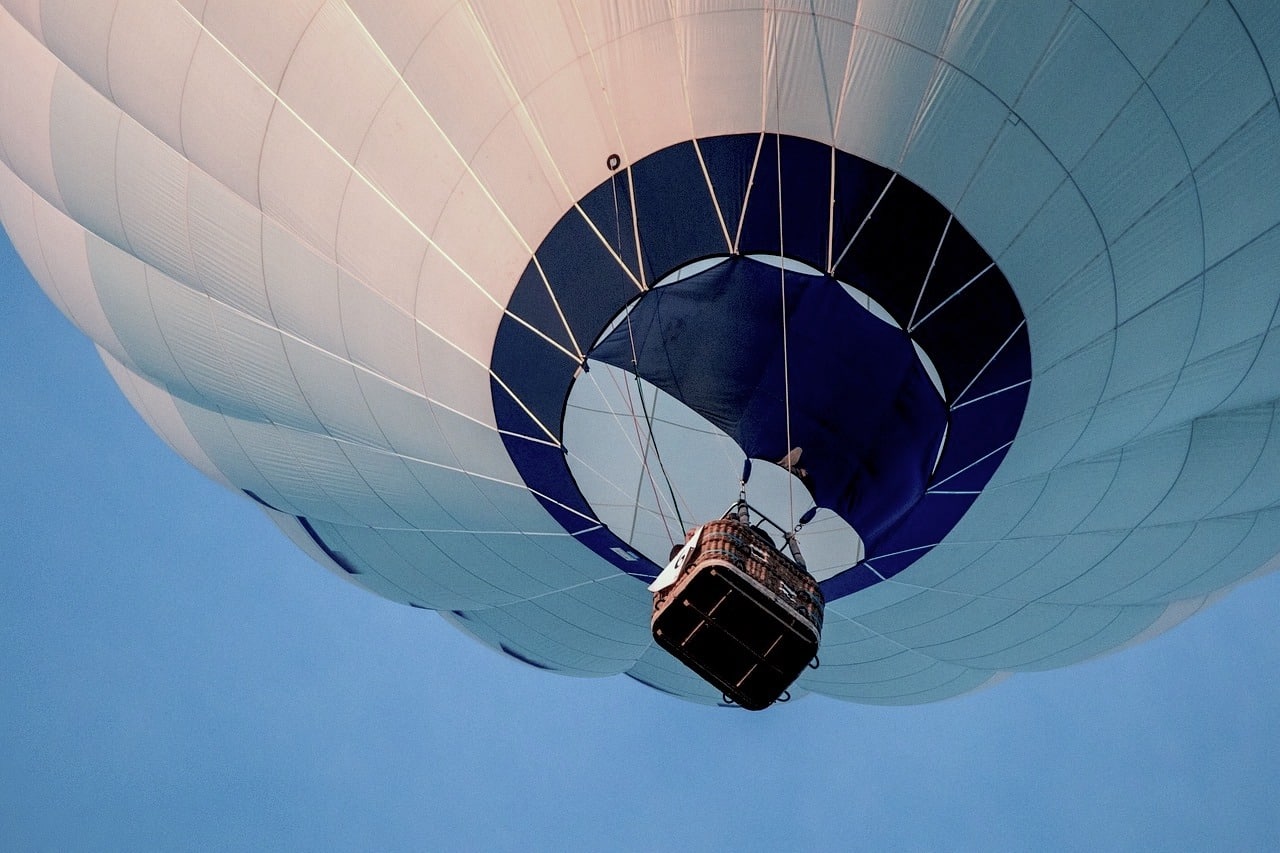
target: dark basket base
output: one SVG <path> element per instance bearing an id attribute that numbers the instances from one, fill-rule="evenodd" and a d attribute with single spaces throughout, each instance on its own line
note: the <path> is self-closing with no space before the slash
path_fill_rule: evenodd
<path id="1" fill-rule="evenodd" d="M 762 710 L 777 701 L 818 653 L 820 627 L 797 613 L 735 566 L 720 559 L 704 559 L 687 568 L 675 585 L 656 601 L 651 624 L 656 642 L 709 683 L 720 689 L 726 698 L 748 710 Z"/>

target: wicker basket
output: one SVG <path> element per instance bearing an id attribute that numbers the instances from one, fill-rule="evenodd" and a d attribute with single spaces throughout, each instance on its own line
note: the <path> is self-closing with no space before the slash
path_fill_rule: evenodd
<path id="1" fill-rule="evenodd" d="M 781 697 L 815 656 L 820 640 L 824 603 L 820 588 L 812 577 L 776 549 L 767 535 L 736 519 L 728 518 L 703 524 L 695 546 L 674 583 L 655 592 L 652 626 L 656 641 L 703 678 L 721 690 L 726 699 L 751 710 L 763 709 Z"/>

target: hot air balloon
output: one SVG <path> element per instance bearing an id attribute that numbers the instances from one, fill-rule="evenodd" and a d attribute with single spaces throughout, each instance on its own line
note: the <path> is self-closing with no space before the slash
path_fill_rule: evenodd
<path id="1" fill-rule="evenodd" d="M 791 688 L 866 703 L 920 703 L 961 694 L 1015 672 L 1066 666 L 1167 630 L 1237 583 L 1276 567 L 1280 542 L 1280 112 L 1280 13 L 1263 0 L 1090 1 L 550 2 L 142 0 L 0 0 L 0 219 L 41 288 L 94 343 L 119 387 L 156 432 L 202 472 L 250 498 L 317 563 L 386 598 L 432 611 L 494 648 L 539 668 L 583 676 L 623 675 L 688 700 L 720 703 L 723 695 L 653 641 L 648 588 L 691 530 L 736 506 L 745 460 L 755 460 L 746 498 L 779 547 L 790 533 L 826 603 L 818 660 Z"/>

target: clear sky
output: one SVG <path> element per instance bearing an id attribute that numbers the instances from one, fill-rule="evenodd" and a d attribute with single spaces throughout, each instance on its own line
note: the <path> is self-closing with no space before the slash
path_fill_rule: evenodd
<path id="1" fill-rule="evenodd" d="M 1166 635 L 1137 648 L 1068 669 L 1017 676 L 985 691 L 934 705 L 885 709 L 812 697 L 758 714 L 688 705 L 626 679 L 577 680 L 535 670 L 483 648 L 431 614 L 385 601 L 311 564 L 244 498 L 207 481 L 153 436 L 119 394 L 88 342 L 45 299 L 0 237 L 0 556 L 0 850 L 164 849 L 809 850 L 1280 850 L 1280 619 L 1280 574 L 1252 582 Z"/>

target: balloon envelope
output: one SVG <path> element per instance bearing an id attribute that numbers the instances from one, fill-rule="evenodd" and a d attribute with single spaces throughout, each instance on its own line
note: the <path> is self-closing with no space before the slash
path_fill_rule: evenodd
<path id="1" fill-rule="evenodd" d="M 747 3 L 547 2 L 381 3 L 118 0 L 80 4 L 0 0 L 0 219 L 39 284 L 97 347 L 122 390 L 157 433 L 207 475 L 247 495 L 320 564 L 392 600 L 434 610 L 487 644 L 538 667 L 580 675 L 622 674 L 698 702 L 720 698 L 650 642 L 648 583 L 689 526 L 719 515 L 737 495 L 745 458 L 756 458 L 750 493 L 784 528 L 817 506 L 799 541 L 829 600 L 820 662 L 793 690 L 887 704 L 930 701 L 974 689 L 1011 672 L 1067 665 L 1166 630 L 1233 585 L 1275 566 L 1280 547 L 1280 109 L 1280 16 L 1268 2 L 909 2 Z"/>

